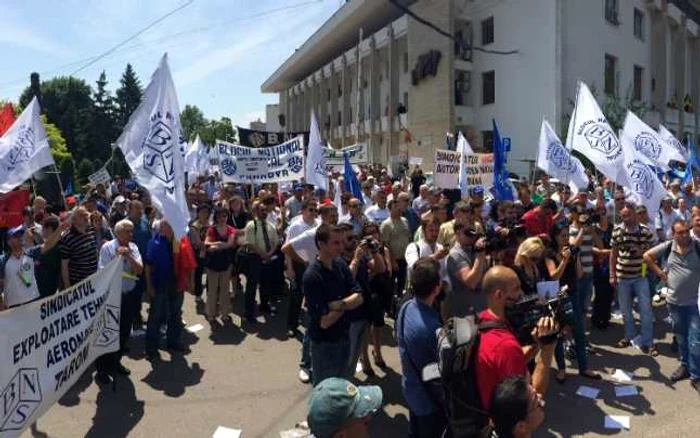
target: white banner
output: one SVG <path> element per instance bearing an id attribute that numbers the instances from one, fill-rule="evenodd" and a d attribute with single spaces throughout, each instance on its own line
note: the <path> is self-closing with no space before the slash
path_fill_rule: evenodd
<path id="1" fill-rule="evenodd" d="M 219 140 L 216 141 L 216 148 L 218 152 L 223 181 L 237 183 L 269 183 L 301 180 L 304 176 L 304 140 L 302 135 L 276 146 L 257 148 L 252 148 L 238 145 Z"/>
<path id="2" fill-rule="evenodd" d="M 0 370 L 0 438 L 12 438 L 17 437 L 67 392 L 97 357 L 119 349 L 119 330 L 122 278 L 122 261 L 120 257 L 95 274 L 72 287 L 53 296 L 0 313 L 0 356 L 2 363 Z"/>
<path id="3" fill-rule="evenodd" d="M 353 165 L 365 164 L 368 163 L 367 146 L 364 143 L 356 144 L 340 149 L 323 148 L 326 159 L 326 165 L 328 170 L 336 172 L 344 172 L 344 159 L 343 154 L 347 153 L 349 161 Z"/>
<path id="4" fill-rule="evenodd" d="M 459 152 L 446 150 L 436 150 L 435 157 L 434 174 L 433 172 L 434 184 L 437 188 L 450 189 L 459 188 L 460 158 L 461 154 Z M 493 164 L 494 159 L 492 154 L 472 154 L 466 156 L 464 163 L 466 174 L 466 181 L 467 191 L 470 187 L 477 186 L 482 186 L 487 190 L 493 186 L 494 173 Z"/>
<path id="5" fill-rule="evenodd" d="M 103 166 L 103 168 L 94 173 L 88 177 L 89 182 L 93 185 L 102 184 L 106 186 L 111 180 L 111 177 L 107 170 Z"/>

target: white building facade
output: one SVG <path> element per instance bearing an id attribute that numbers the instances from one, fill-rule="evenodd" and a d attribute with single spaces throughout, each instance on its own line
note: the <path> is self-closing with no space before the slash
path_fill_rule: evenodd
<path id="1" fill-rule="evenodd" d="M 375 162 L 422 157 L 425 170 L 431 170 L 435 149 L 445 148 L 445 133 L 462 130 L 475 150 L 491 151 L 492 119 L 497 121 L 502 136 L 511 138 L 512 150 L 509 156 L 510 169 L 523 174 L 528 170 L 525 161 L 535 159 L 541 120 L 546 117 L 559 133 L 564 133 L 579 79 L 595 88 L 601 105 L 611 93 L 645 103 L 649 110 L 645 118 L 653 127 L 662 122 L 680 137 L 693 137 L 699 143 L 700 120 L 694 106 L 700 92 L 700 1 L 673 0 L 403 0 L 413 13 L 456 37 L 461 45 L 423 24 L 388 2 L 373 0 L 349 0 L 276 70 L 261 87 L 263 92 L 279 94 L 278 118 L 281 131 L 307 131 L 312 109 L 316 112 L 323 136 L 334 148 L 365 141 Z"/>

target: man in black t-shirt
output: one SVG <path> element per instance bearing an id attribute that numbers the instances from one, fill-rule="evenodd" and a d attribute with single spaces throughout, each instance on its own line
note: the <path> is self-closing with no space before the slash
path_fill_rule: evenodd
<path id="1" fill-rule="evenodd" d="M 350 355 L 349 328 L 350 321 L 345 312 L 359 307 L 363 301 L 361 292 L 346 262 L 340 258 L 344 249 L 343 240 L 343 233 L 339 227 L 322 224 L 316 232 L 315 243 L 318 249 L 318 258 L 309 265 L 303 277 L 303 288 L 310 318 L 309 333 L 311 340 L 313 379 L 314 386 L 325 379 L 331 377 L 348 378 L 348 366 Z"/>

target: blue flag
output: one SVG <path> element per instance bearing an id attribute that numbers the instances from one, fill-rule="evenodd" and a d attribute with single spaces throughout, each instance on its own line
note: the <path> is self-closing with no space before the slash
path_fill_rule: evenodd
<path id="1" fill-rule="evenodd" d="M 67 196 L 73 195 L 73 191 L 74 191 L 73 187 L 73 183 L 70 179 L 67 183 L 65 188 L 64 189 L 64 195 Z"/>
<path id="2" fill-rule="evenodd" d="M 512 190 L 512 186 L 509 182 L 509 177 L 506 165 L 506 155 L 505 148 L 500 135 L 496 121 L 493 119 L 493 142 L 494 164 L 494 193 L 497 200 L 514 200 L 514 195 Z"/>
<path id="3" fill-rule="evenodd" d="M 344 159 L 344 180 L 346 187 L 347 191 L 351 193 L 353 197 L 363 202 L 363 198 L 359 182 L 353 170 L 346 152 L 343 153 Z"/>

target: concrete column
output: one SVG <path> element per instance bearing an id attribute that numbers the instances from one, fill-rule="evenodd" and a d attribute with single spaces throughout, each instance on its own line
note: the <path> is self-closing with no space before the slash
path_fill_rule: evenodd
<path id="1" fill-rule="evenodd" d="M 683 100 L 686 93 L 685 82 L 686 62 L 686 54 L 687 32 L 685 27 L 687 19 L 684 15 L 681 22 L 681 24 L 677 30 L 677 43 L 676 52 L 678 55 L 678 59 L 676 65 L 676 72 L 675 76 L 676 80 L 676 85 L 678 100 L 678 120 L 680 136 L 679 137 L 684 140 L 684 136 L 686 131 L 685 122 L 685 112 L 683 109 Z"/>
<path id="2" fill-rule="evenodd" d="M 369 152 L 371 163 L 374 163 L 378 156 L 378 150 L 380 145 L 375 141 L 376 137 L 375 122 L 378 118 L 381 112 L 380 103 L 380 85 L 378 79 L 379 67 L 379 53 L 376 47 L 376 41 L 373 34 L 370 38 L 369 73 L 369 101 L 367 106 L 368 110 L 368 118 L 370 122 L 370 128 L 369 133 L 370 137 Z"/>

